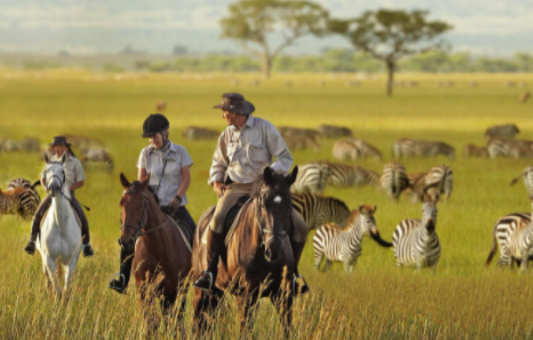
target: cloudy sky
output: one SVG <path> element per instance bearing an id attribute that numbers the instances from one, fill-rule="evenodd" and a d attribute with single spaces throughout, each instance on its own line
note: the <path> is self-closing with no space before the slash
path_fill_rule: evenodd
<path id="1" fill-rule="evenodd" d="M 31 52 L 53 54 L 60 50 L 86 54 L 117 52 L 127 45 L 155 54 L 169 54 L 175 45 L 185 45 L 189 51 L 199 53 L 226 51 L 240 53 L 239 47 L 230 41 L 219 39 L 219 21 L 227 12 L 227 5 L 235 1 L 229 0 L 0 0 L 0 52 Z M 354 0 L 315 0 L 330 10 L 332 15 L 338 17 L 353 17 L 365 10 L 381 8 L 393 8 L 412 9 L 428 9 L 432 19 L 440 19 L 452 24 L 455 28 L 446 38 L 452 43 L 454 51 L 468 51 L 480 55 L 507 56 L 519 51 L 533 52 L 533 0 L 405 0 L 376 0 L 372 1 Z M 323 47 L 350 47 L 342 38 L 315 39 L 307 37 L 286 52 L 294 54 L 319 52 Z"/>

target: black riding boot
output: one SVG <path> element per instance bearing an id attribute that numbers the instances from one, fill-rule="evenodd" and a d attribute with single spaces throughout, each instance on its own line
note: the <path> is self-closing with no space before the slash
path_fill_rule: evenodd
<path id="1" fill-rule="evenodd" d="M 128 285 L 130 279 L 131 271 L 133 260 L 134 251 L 126 251 L 124 247 L 121 247 L 121 252 L 120 261 L 121 259 L 120 271 L 118 274 L 118 279 L 112 279 L 108 287 L 120 293 L 125 294 L 126 289 Z"/>
<path id="2" fill-rule="evenodd" d="M 208 267 L 206 271 L 202 271 L 197 279 L 193 284 L 193 287 L 197 288 L 202 290 L 209 291 L 213 289 L 218 289 L 215 285 L 216 280 L 218 272 L 218 268 L 219 258 L 221 252 L 224 246 L 224 234 L 221 234 L 214 232 L 210 229 L 208 231 L 208 244 L 207 255 Z"/>
<path id="3" fill-rule="evenodd" d="M 307 293 L 311 290 L 310 289 L 305 280 L 299 273 L 298 268 L 299 261 L 304 249 L 305 242 L 300 243 L 292 240 L 290 242 L 293 252 L 295 261 L 294 276 L 292 283 L 291 288 L 294 295 L 298 295 L 299 292 L 302 296 Z M 298 279 L 302 278 L 302 283 L 298 283 Z"/>

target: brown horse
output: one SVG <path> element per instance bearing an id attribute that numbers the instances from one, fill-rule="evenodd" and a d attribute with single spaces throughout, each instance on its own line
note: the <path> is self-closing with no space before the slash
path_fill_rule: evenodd
<path id="1" fill-rule="evenodd" d="M 269 297 L 274 305 L 281 314 L 281 321 L 287 334 L 290 328 L 293 298 L 291 292 L 287 293 L 287 289 L 294 275 L 295 261 L 288 236 L 292 232 L 291 213 L 292 209 L 290 187 L 295 181 L 298 169 L 296 166 L 289 176 L 274 173 L 270 167 L 266 167 L 263 174 L 264 183 L 259 193 L 243 206 L 240 219 L 227 245 L 220 258 L 216 283 L 217 288 L 208 293 L 199 289 L 194 290 L 194 321 L 198 331 L 203 331 L 206 326 L 208 313 L 212 313 L 221 300 L 222 292 L 226 290 L 237 297 L 238 303 L 245 309 L 240 321 L 242 329 L 251 319 L 251 309 L 260 297 Z M 210 207 L 202 216 L 194 236 L 193 249 L 193 267 L 196 275 L 207 268 L 207 249 L 202 237 L 213 215 L 214 207 Z"/>
<path id="2" fill-rule="evenodd" d="M 159 297 L 163 315 L 169 315 L 180 291 L 187 292 L 186 280 L 191 268 L 191 254 L 181 234 L 176 227 L 160 209 L 152 193 L 148 189 L 149 177 L 142 181 L 129 182 L 121 172 L 120 179 L 124 189 L 120 202 L 121 210 L 122 231 L 120 240 L 121 246 L 130 250 L 135 249 L 133 268 L 142 306 L 147 307 L 153 303 L 156 297 Z M 184 298 L 178 315 L 181 319 L 185 306 L 185 299 Z M 156 287 L 150 287 L 151 283 Z M 148 308 L 144 308 L 146 314 Z"/>

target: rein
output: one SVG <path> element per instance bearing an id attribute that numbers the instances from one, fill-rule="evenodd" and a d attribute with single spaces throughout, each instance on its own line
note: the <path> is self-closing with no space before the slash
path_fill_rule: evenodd
<path id="1" fill-rule="evenodd" d="M 278 238 L 276 239 L 283 240 L 287 235 L 286 229 L 279 233 L 270 230 L 266 230 L 265 227 L 264 219 L 262 218 L 262 214 L 259 213 L 265 210 L 264 201 L 264 196 L 267 190 L 262 189 L 259 199 L 256 199 L 255 204 L 255 212 L 256 218 L 260 232 L 262 241 L 262 246 L 266 246 L 268 242 L 272 240 Z M 271 236 L 266 239 L 265 234 L 270 234 Z M 291 210 L 291 219 L 292 217 L 292 208 Z M 261 201 L 261 203 L 258 202 Z"/>
<path id="2" fill-rule="evenodd" d="M 61 183 L 61 186 L 59 192 L 72 206 L 72 200 L 65 195 L 63 191 L 64 191 L 65 179 L 61 179 L 56 175 L 54 174 L 50 177 L 53 179 L 54 177 L 58 179 Z M 80 203 L 80 205 L 88 211 L 90 211 L 90 207 L 88 207 Z M 47 194 L 50 195 L 50 192 L 47 185 L 46 190 Z"/>

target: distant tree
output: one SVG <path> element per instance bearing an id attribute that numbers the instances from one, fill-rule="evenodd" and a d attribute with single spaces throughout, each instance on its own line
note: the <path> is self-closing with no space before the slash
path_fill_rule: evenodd
<path id="1" fill-rule="evenodd" d="M 172 51 L 173 56 L 174 55 L 182 55 L 187 54 L 188 51 L 186 47 L 181 45 L 175 45 Z"/>
<path id="2" fill-rule="evenodd" d="M 518 69 L 523 72 L 529 72 L 533 71 L 533 57 L 531 54 L 527 53 L 516 53 L 514 57 L 514 59 L 516 62 Z"/>
<path id="3" fill-rule="evenodd" d="M 429 12 L 417 10 L 409 12 L 401 10 L 379 10 L 375 11 L 367 11 L 357 18 L 344 20 L 331 20 L 329 24 L 330 31 L 346 37 L 358 51 L 367 53 L 374 58 L 384 62 L 388 72 L 387 95 L 392 95 L 392 86 L 394 78 L 394 73 L 399 59 L 408 56 L 430 51 L 436 51 L 445 49 L 445 44 L 442 40 L 434 41 L 438 36 L 451 29 L 451 25 L 441 21 L 428 21 L 426 18 Z"/>
<path id="4" fill-rule="evenodd" d="M 310 1 L 294 0 L 241 0 L 229 6 L 229 15 L 221 20 L 222 37 L 238 41 L 244 49 L 261 59 L 263 72 L 266 78 L 270 77 L 273 60 L 279 55 L 282 50 L 291 45 L 302 36 L 311 35 L 321 36 L 326 32 L 329 12 L 321 6 Z M 272 47 L 269 35 L 277 39 L 281 38 L 281 42 L 276 47 Z"/>

